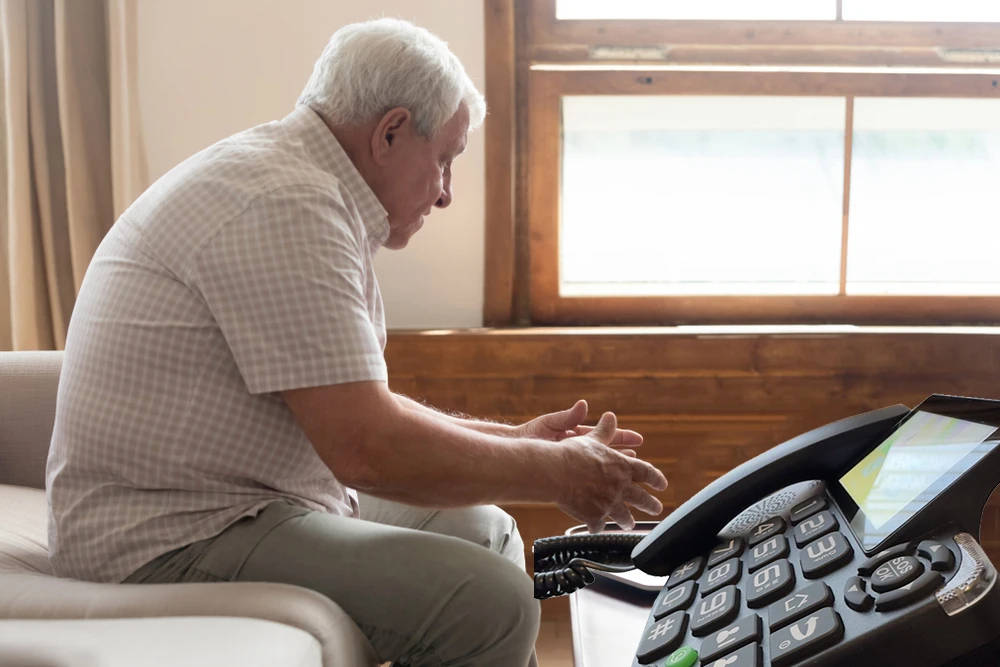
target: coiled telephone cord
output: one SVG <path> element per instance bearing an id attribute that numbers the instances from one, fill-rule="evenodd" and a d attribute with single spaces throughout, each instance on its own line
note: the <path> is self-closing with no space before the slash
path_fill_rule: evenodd
<path id="1" fill-rule="evenodd" d="M 588 585 L 596 579 L 590 570 L 613 572 L 626 572 L 635 569 L 631 559 L 631 551 L 647 535 L 643 533 L 626 533 L 616 532 L 548 537 L 535 540 L 533 549 L 535 568 L 534 580 L 535 598 L 540 600 L 571 593 Z"/>

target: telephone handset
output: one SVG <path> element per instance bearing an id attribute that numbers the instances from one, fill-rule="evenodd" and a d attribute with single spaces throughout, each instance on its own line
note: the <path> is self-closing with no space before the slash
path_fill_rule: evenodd
<path id="1" fill-rule="evenodd" d="M 674 667 L 699 664 L 703 667 L 826 666 L 850 663 L 919 666 L 1000 664 L 1000 589 L 993 590 L 997 572 L 977 541 L 983 508 L 1000 479 L 1000 401 L 933 395 L 913 410 L 892 406 L 829 424 L 777 446 L 727 473 L 679 507 L 649 533 L 615 533 L 547 538 L 535 542 L 536 598 L 572 592 L 593 580 L 589 568 L 621 572 L 634 566 L 651 575 L 670 575 L 653 604 L 632 666 Z"/>

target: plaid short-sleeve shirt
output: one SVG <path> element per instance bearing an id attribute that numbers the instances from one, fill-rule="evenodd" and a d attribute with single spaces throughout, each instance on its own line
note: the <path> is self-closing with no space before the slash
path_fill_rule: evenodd
<path id="1" fill-rule="evenodd" d="M 217 534 L 239 518 L 255 514 L 279 498 L 319 511 L 356 516 L 356 495 L 339 483 L 320 459 L 276 391 L 359 381 L 386 381 L 384 311 L 371 259 L 389 235 L 386 212 L 320 117 L 308 107 L 300 107 L 284 119 L 238 134 L 196 154 L 160 179 L 125 212 L 100 245 L 85 276 L 69 327 L 47 471 L 50 507 L 49 548 L 56 574 L 90 581 L 117 582 L 162 553 Z"/>

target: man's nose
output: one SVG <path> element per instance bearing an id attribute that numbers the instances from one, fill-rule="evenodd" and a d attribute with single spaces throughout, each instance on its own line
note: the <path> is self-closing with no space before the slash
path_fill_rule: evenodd
<path id="1" fill-rule="evenodd" d="M 452 193 L 450 185 L 450 182 L 446 182 L 442 189 L 440 198 L 436 201 L 435 206 L 442 209 L 448 207 L 452 201 Z"/>

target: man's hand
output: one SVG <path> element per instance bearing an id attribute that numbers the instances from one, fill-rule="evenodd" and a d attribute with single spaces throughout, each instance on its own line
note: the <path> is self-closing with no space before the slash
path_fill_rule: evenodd
<path id="1" fill-rule="evenodd" d="M 588 403 L 584 400 L 579 400 L 569 409 L 540 416 L 526 423 L 514 428 L 513 433 L 514 437 L 524 437 L 554 441 L 561 441 L 568 438 L 591 433 L 594 427 L 585 426 L 581 424 L 586 418 L 588 411 Z M 615 429 L 611 442 L 606 443 L 613 447 L 636 447 L 642 444 L 643 440 L 642 436 L 634 431 L 622 429 Z"/>
<path id="2" fill-rule="evenodd" d="M 561 477 L 564 481 L 557 504 L 565 513 L 585 523 L 592 533 L 601 532 L 608 517 L 625 530 L 632 530 L 636 524 L 628 506 L 652 515 L 662 512 L 662 503 L 639 485 L 646 485 L 656 490 L 664 490 L 668 483 L 663 474 L 650 464 L 637 458 L 632 450 L 618 451 L 611 447 L 620 433 L 613 413 L 608 412 L 602 416 L 596 427 L 584 434 L 565 439 L 560 444 L 563 448 L 567 465 Z"/>

